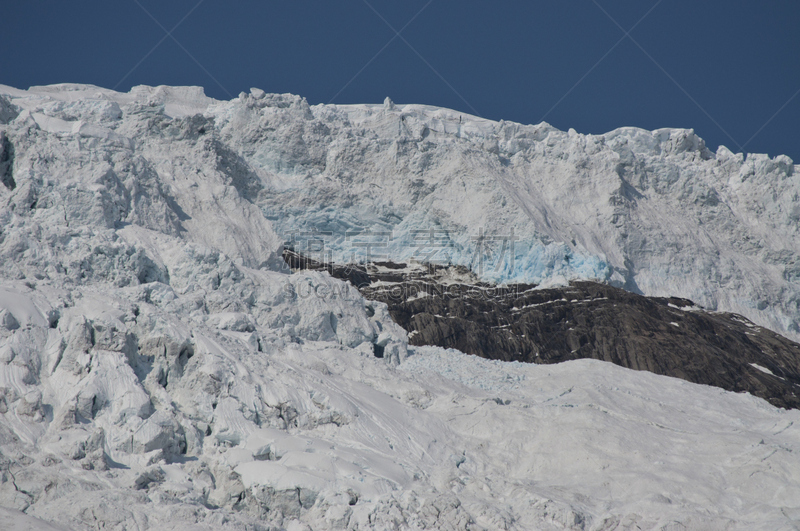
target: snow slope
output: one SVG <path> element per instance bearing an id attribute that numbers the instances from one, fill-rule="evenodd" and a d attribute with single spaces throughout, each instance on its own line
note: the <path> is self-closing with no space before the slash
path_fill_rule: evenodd
<path id="1" fill-rule="evenodd" d="M 505 175 L 548 142 L 589 142 L 545 126 L 527 127 L 456 117 L 452 111 L 416 106 L 309 107 L 301 98 L 252 92 L 228 103 L 209 100 L 196 88 L 138 87 L 125 95 L 86 85 L 62 85 L 22 91 L 0 86 L 0 243 L 0 507 L 0 524 L 40 529 L 574 529 L 794 529 L 800 516 L 800 412 L 775 409 L 761 399 L 587 360 L 552 366 L 503 364 L 434 348 L 408 348 L 406 333 L 390 320 L 385 305 L 364 300 L 354 287 L 318 272 L 288 273 L 276 254 L 290 228 L 337 230 L 371 221 L 394 232 L 429 221 L 462 226 L 452 247 L 467 259 L 472 228 L 516 231 L 523 275 L 621 275 L 643 287 L 647 277 L 615 266 L 613 229 L 597 220 L 573 229 L 576 243 L 555 238 L 567 227 L 548 209 L 549 230 L 539 227 L 547 202 L 521 199 L 530 180 L 498 181 L 497 175 L 469 171 L 495 156 L 497 171 Z M 430 143 L 428 156 L 394 138 L 405 121 Z M 792 308 L 780 296 L 758 313 L 780 324 Z M 504 152 L 537 129 L 546 135 L 507 160 Z M 596 158 L 586 157 L 587 168 L 611 165 L 610 136 Z M 394 164 L 419 163 L 422 191 L 414 199 L 414 177 Z M 711 164 L 689 150 L 672 156 L 687 166 Z M 611 189 L 613 178 L 597 170 L 588 188 Z M 558 169 L 566 159 L 555 157 L 551 176 L 569 183 L 577 177 Z M 789 298 L 792 285 L 769 276 L 770 288 Z M 490 139 L 504 131 L 511 136 L 494 147 Z M 717 290 L 714 276 L 695 281 Z M 788 225 L 786 238 L 769 245 L 793 245 Z M 754 257 L 747 268 L 771 268 Z M 366 194 L 373 181 L 385 191 Z M 593 241 L 598 226 L 609 233 Z M 748 182 L 767 178 L 757 171 Z M 796 185 L 789 175 L 780 186 Z"/>

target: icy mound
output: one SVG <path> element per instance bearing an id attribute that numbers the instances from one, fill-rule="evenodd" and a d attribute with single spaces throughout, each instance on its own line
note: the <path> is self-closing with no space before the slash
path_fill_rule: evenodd
<path id="1" fill-rule="evenodd" d="M 777 410 L 760 399 L 588 361 L 546 367 L 493 363 L 438 349 L 408 350 L 406 333 L 390 320 L 385 304 L 366 302 L 352 286 L 318 272 L 287 274 L 279 257 L 285 230 L 319 228 L 319 219 L 356 225 L 375 219 L 391 230 L 428 220 L 465 229 L 515 230 L 521 261 L 543 275 L 617 274 L 616 256 L 600 248 L 613 240 L 590 239 L 595 222 L 586 222 L 570 239 L 556 238 L 565 227 L 549 206 L 509 192 L 533 182 L 521 168 L 537 159 L 533 152 L 590 140 L 548 128 L 498 124 L 427 107 L 309 107 L 301 98 L 255 92 L 228 103 L 209 100 L 197 88 L 137 87 L 126 95 L 86 85 L 61 85 L 23 90 L 0 88 L 0 308 L 0 525 L 47 528 L 228 529 L 630 529 L 635 528 L 788 529 L 800 516 L 796 452 L 800 450 L 800 412 Z M 690 168 L 709 163 L 692 142 L 670 135 L 656 144 Z M 780 318 L 787 314 L 791 284 L 783 284 L 785 298 L 763 309 Z M 567 155 L 551 160 L 553 179 L 578 179 L 562 173 Z M 600 163 L 586 158 L 587 169 L 616 161 L 602 145 Z M 464 258 L 476 241 L 454 233 Z M 610 187 L 614 179 L 594 169 L 597 188 Z M 754 183 L 770 172 L 760 166 L 748 179 Z M 644 286 L 637 269 L 627 277 Z M 773 160 L 773 173 L 788 170 Z"/>

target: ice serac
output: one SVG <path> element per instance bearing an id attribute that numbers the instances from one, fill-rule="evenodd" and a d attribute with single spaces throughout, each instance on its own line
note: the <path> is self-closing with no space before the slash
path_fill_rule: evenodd
<path id="1" fill-rule="evenodd" d="M 0 211 L 0 526 L 40 529 L 665 529 L 789 529 L 799 517 L 800 412 L 777 409 L 761 399 L 584 359 L 548 367 L 494 362 L 443 349 L 408 346 L 407 333 L 391 320 L 387 304 L 364 300 L 354 286 L 317 271 L 288 272 L 279 256 L 287 231 L 330 231 L 330 250 L 351 253 L 347 229 L 364 228 L 396 234 L 385 252 L 408 253 L 417 230 L 442 229 L 452 236 L 453 262 L 468 260 L 475 248 L 474 232 L 516 234 L 516 268 L 489 269 L 487 279 L 596 277 L 643 290 L 676 288 L 676 270 L 663 270 L 667 253 L 686 258 L 693 249 L 699 265 L 678 261 L 688 272 L 715 272 L 696 281 L 718 305 L 758 299 L 753 317 L 791 318 L 794 277 L 778 270 L 793 261 L 794 236 L 778 213 L 791 213 L 796 198 L 768 195 L 766 189 L 789 193 L 797 183 L 788 160 L 708 154 L 690 133 L 625 131 L 594 138 L 550 128 L 491 122 L 442 109 L 420 106 L 310 106 L 300 97 L 252 91 L 228 102 L 213 101 L 195 87 L 137 87 L 124 94 L 89 85 L 66 84 L 22 90 L 0 85 L 0 135 L 4 139 Z M 679 205 L 688 224 L 698 212 L 720 246 L 718 258 L 703 263 L 700 244 L 661 248 L 652 228 L 641 221 L 649 208 L 665 232 Z M 696 193 L 711 175 L 719 179 L 716 207 L 678 197 L 680 190 Z M 734 272 L 770 272 L 744 287 Z M 766 221 L 775 225 L 774 239 L 757 239 Z"/>
<path id="2" fill-rule="evenodd" d="M 800 339 L 800 264 L 800 179 L 789 157 L 734 154 L 722 146 L 714 154 L 692 130 L 621 128 L 599 136 L 560 131 L 546 124 L 532 125 L 488 121 L 451 110 L 417 105 L 308 105 L 297 96 L 254 93 L 210 106 L 222 138 L 254 166 L 270 173 L 270 191 L 258 201 L 280 234 L 304 247 L 312 230 L 337 262 L 382 257 L 398 262 L 427 257 L 474 268 L 487 280 L 544 283 L 574 279 L 599 280 L 647 295 L 685 297 L 709 309 L 734 312 L 794 339 Z M 357 242 L 352 233 L 371 230 L 373 239 Z"/>

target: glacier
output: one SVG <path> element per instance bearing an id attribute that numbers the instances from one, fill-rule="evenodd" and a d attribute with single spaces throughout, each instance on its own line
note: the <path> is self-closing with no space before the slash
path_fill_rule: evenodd
<path id="1" fill-rule="evenodd" d="M 800 220 L 800 180 L 794 162 L 784 155 L 736 154 L 722 146 L 713 154 L 692 130 L 623 128 L 598 136 L 559 131 L 545 123 L 534 125 L 494 122 L 450 110 L 418 105 L 398 105 L 388 100 L 382 105 L 309 105 L 297 95 L 267 95 L 257 90 L 230 102 L 210 104 L 206 113 L 213 117 L 223 139 L 253 166 L 268 174 L 270 192 L 257 202 L 285 240 L 295 239 L 301 250 L 326 252 L 334 262 L 364 261 L 369 253 L 401 261 L 431 257 L 442 262 L 471 266 L 487 281 L 545 283 L 575 279 L 604 281 L 645 295 L 685 297 L 708 309 L 738 313 L 795 340 L 800 339 L 800 277 L 798 227 Z M 368 238 L 349 237 L 349 233 L 369 232 Z"/>
<path id="2" fill-rule="evenodd" d="M 136 87 L 126 94 L 88 85 L 64 84 L 23 90 L 0 85 L 0 527 L 42 529 L 793 529 L 800 518 L 800 412 L 774 408 L 762 399 L 590 360 L 543 366 L 488 361 L 436 347 L 409 347 L 406 332 L 391 321 L 385 304 L 364 300 L 355 288 L 322 272 L 289 272 L 279 254 L 286 242 L 344 263 L 386 255 L 394 260 L 431 258 L 469 267 L 487 281 L 551 284 L 582 278 L 605 281 L 650 295 L 682 296 L 712 309 L 734 311 L 790 337 L 798 337 L 798 173 L 789 158 L 710 152 L 692 131 L 621 129 L 601 136 L 489 120 L 423 105 L 309 105 L 300 96 L 267 94 L 257 88 L 230 101 L 212 100 L 199 87 Z"/>

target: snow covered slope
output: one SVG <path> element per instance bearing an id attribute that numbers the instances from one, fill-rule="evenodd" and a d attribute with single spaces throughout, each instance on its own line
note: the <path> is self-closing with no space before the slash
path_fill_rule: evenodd
<path id="1" fill-rule="evenodd" d="M 212 101 L 195 88 L 137 87 L 127 95 L 81 84 L 20 90 L 0 86 L 0 281 L 0 507 L 0 524 L 42 529 L 672 529 L 793 529 L 800 516 L 800 411 L 779 410 L 759 399 L 586 359 L 547 367 L 493 362 L 435 348 L 409 348 L 405 332 L 390 320 L 385 304 L 365 301 L 354 288 L 323 273 L 283 271 L 278 253 L 289 230 L 318 228 L 337 253 L 367 252 L 343 230 L 365 226 L 398 235 L 392 251 L 409 253 L 401 232 L 451 227 L 453 259 L 469 261 L 472 230 L 515 231 L 518 267 L 496 272 L 498 278 L 598 275 L 645 290 L 681 288 L 666 255 L 689 256 L 682 247 L 645 253 L 649 266 L 625 264 L 620 228 L 592 215 L 619 210 L 632 216 L 649 205 L 664 232 L 678 201 L 669 185 L 661 198 L 610 207 L 605 202 L 622 178 L 613 133 L 599 140 L 537 127 L 497 124 L 428 107 L 309 107 L 301 98 L 253 93 L 229 102 Z M 736 275 L 699 277 L 693 282 L 720 304 L 744 304 L 763 287 L 767 306 L 753 315 L 788 330 L 794 285 L 777 273 L 794 255 L 769 264 L 760 252 L 720 242 L 719 263 L 744 256 L 731 269 L 776 273 L 740 285 Z M 728 166 L 677 147 L 662 159 L 701 180 L 739 165 L 734 156 Z M 714 226 L 715 234 L 760 234 L 767 217 L 744 222 L 750 203 L 731 198 L 729 226 Z M 582 158 L 588 173 L 572 175 L 567 146 L 598 144 L 597 155 Z M 745 197 L 767 190 L 765 169 L 759 167 L 738 190 Z M 747 240 L 771 249 L 796 245 L 790 225 L 781 225 L 778 239 Z M 787 176 L 774 187 L 798 186 L 784 161 L 776 159 L 772 174 Z M 700 240 L 687 238 L 703 273 Z M 627 239 L 651 229 L 630 221 Z M 568 209 L 566 197 L 594 199 Z M 554 182 L 579 188 L 556 193 Z M 628 138 L 664 135 L 627 131 Z M 797 200 L 776 195 L 784 209 Z M 581 225 L 571 216 L 591 213 Z"/>

